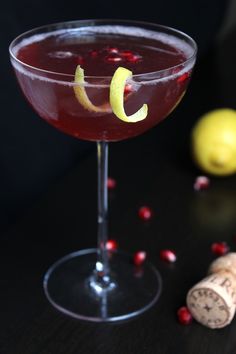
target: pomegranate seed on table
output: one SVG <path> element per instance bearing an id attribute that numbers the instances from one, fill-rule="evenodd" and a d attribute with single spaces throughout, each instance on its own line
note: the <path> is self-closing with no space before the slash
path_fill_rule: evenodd
<path id="1" fill-rule="evenodd" d="M 133 257 L 133 263 L 137 266 L 139 266 L 143 264 L 146 259 L 146 252 L 144 251 L 139 251 L 135 253 Z"/>
<path id="2" fill-rule="evenodd" d="M 140 218 L 141 219 L 146 221 L 151 219 L 153 215 L 153 212 L 151 208 L 147 206 L 143 206 L 139 208 L 138 213 L 138 214 Z"/>
<path id="3" fill-rule="evenodd" d="M 165 249 L 160 251 L 160 257 L 161 259 L 170 263 L 174 263 L 176 260 L 177 259 L 176 254 L 173 250 Z"/>
<path id="4" fill-rule="evenodd" d="M 114 189 L 116 187 L 117 183 L 115 179 L 111 177 L 108 177 L 107 182 L 107 188 L 110 190 Z"/>
<path id="5" fill-rule="evenodd" d="M 224 255 L 229 251 L 229 247 L 226 242 L 216 242 L 212 244 L 211 247 L 212 252 L 217 255 Z"/>
<path id="6" fill-rule="evenodd" d="M 177 315 L 179 323 L 184 325 L 188 325 L 192 322 L 193 318 L 192 315 L 189 310 L 186 306 L 183 306 L 179 308 L 177 312 Z"/>
<path id="7" fill-rule="evenodd" d="M 205 176 L 199 176 L 195 179 L 194 186 L 194 190 L 198 191 L 200 190 L 204 190 L 209 188 L 210 182 L 209 178 Z"/>
<path id="8" fill-rule="evenodd" d="M 118 244 L 116 240 L 112 239 L 111 239 L 107 241 L 106 244 L 106 249 L 110 251 L 113 251 L 118 249 Z"/>

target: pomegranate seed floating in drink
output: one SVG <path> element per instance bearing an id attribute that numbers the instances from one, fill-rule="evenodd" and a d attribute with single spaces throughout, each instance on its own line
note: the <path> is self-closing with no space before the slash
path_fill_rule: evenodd
<path id="1" fill-rule="evenodd" d="M 118 48 L 114 47 L 109 48 L 107 49 L 108 53 L 112 54 L 116 53 L 115 54 L 119 53 L 119 52 Z"/>
<path id="2" fill-rule="evenodd" d="M 142 60 L 142 57 L 138 55 L 135 55 L 134 53 L 134 55 L 127 57 L 127 61 L 132 63 L 136 63 Z"/>
<path id="3" fill-rule="evenodd" d="M 112 55 L 112 54 L 108 56 L 105 58 L 105 61 L 108 63 L 113 63 L 111 64 L 121 62 L 123 60 L 120 56 L 116 55 Z"/>
<path id="4" fill-rule="evenodd" d="M 125 58 L 129 58 L 133 56 L 134 55 L 132 51 L 128 50 L 124 50 L 120 52 L 120 55 Z"/>
<path id="5" fill-rule="evenodd" d="M 126 84 L 125 87 L 124 91 L 124 95 L 127 95 L 133 91 L 132 85 L 130 84 Z"/>
<path id="6" fill-rule="evenodd" d="M 76 64 L 79 65 L 83 65 L 84 63 L 84 58 L 80 55 L 79 54 L 76 58 Z"/>

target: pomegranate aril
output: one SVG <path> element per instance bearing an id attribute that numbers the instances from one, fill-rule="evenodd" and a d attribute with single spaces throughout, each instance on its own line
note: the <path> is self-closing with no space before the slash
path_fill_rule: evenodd
<path id="1" fill-rule="evenodd" d="M 128 50 L 124 50 L 119 53 L 120 55 L 121 56 L 129 62 L 135 63 L 141 60 L 143 58 L 138 54 L 131 52 L 133 51 Z"/>
<path id="2" fill-rule="evenodd" d="M 198 191 L 208 189 L 210 185 L 210 181 L 208 177 L 204 176 L 199 176 L 195 179 L 194 186 L 194 190 Z"/>
<path id="3" fill-rule="evenodd" d="M 138 213 L 140 219 L 145 220 L 146 220 L 146 221 L 151 219 L 153 215 L 153 212 L 151 208 L 147 206 L 143 206 L 139 208 Z"/>
<path id="4" fill-rule="evenodd" d="M 90 52 L 90 56 L 95 58 L 96 57 L 98 56 L 99 52 L 96 50 L 91 50 Z"/>
<path id="5" fill-rule="evenodd" d="M 120 52 L 120 55 L 125 58 L 128 58 L 133 56 L 134 54 L 132 51 L 128 50 L 124 50 Z"/>
<path id="6" fill-rule="evenodd" d="M 133 263 L 137 266 L 139 266 L 143 264 L 146 259 L 146 252 L 144 251 L 139 251 L 135 253 L 133 257 Z"/>
<path id="7" fill-rule="evenodd" d="M 179 323 L 184 324 L 182 325 L 187 325 L 191 324 L 191 323 L 193 319 L 192 315 L 189 310 L 186 306 L 182 306 L 182 307 L 178 309 L 177 314 L 178 319 Z"/>
<path id="8" fill-rule="evenodd" d="M 114 47 L 109 47 L 107 50 L 109 54 L 115 54 L 119 53 L 119 52 L 118 48 Z"/>
<path id="9" fill-rule="evenodd" d="M 182 83 L 188 79 L 189 77 L 189 73 L 187 72 L 183 74 L 179 77 L 178 76 L 177 83 Z"/>
<path id="10" fill-rule="evenodd" d="M 160 258 L 165 261 L 170 263 L 174 263 L 176 260 L 177 259 L 176 254 L 173 250 L 165 249 L 160 251 Z"/>
<path id="11" fill-rule="evenodd" d="M 127 95 L 133 91 L 132 85 L 131 84 L 127 84 L 125 85 L 124 94 Z"/>
<path id="12" fill-rule="evenodd" d="M 219 255 L 224 255 L 229 252 L 229 247 L 227 243 L 225 242 L 216 242 L 211 245 L 211 251 L 215 254 L 221 256 Z"/>
<path id="13" fill-rule="evenodd" d="M 106 249 L 110 251 L 114 251 L 117 250 L 118 246 L 118 244 L 116 240 L 112 239 L 111 239 L 107 241 L 106 244 Z"/>
<path id="14" fill-rule="evenodd" d="M 114 189 L 116 187 L 117 183 L 115 179 L 111 177 L 108 177 L 107 182 L 107 188 L 110 190 Z"/>
<path id="15" fill-rule="evenodd" d="M 120 56 L 114 55 L 110 55 L 105 58 L 106 62 L 110 63 L 114 63 L 121 62 L 123 60 Z"/>
<path id="16" fill-rule="evenodd" d="M 76 61 L 77 65 L 83 65 L 84 63 L 84 58 L 82 56 L 78 55 L 76 58 Z"/>
<path id="17" fill-rule="evenodd" d="M 142 57 L 138 55 L 136 55 L 134 54 L 129 56 L 125 59 L 129 62 L 132 63 L 136 63 L 141 61 L 142 59 Z"/>

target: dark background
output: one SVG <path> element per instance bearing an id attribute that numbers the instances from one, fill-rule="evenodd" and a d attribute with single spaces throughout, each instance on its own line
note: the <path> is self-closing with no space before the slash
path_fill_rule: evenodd
<path id="1" fill-rule="evenodd" d="M 235 175 L 223 179 L 210 176 L 211 184 L 209 190 L 202 193 L 193 192 L 193 184 L 196 176 L 203 173 L 193 164 L 190 152 L 190 131 L 200 115 L 212 109 L 223 107 L 236 108 L 235 92 L 236 72 L 236 28 L 223 37 L 218 37 L 225 18 L 227 2 L 219 0 L 139 2 L 115 1 L 80 2 L 44 1 L 33 1 L 9 2 L 2 5 L 0 27 L 1 63 L 0 67 L 1 79 L 0 159 L 1 163 L 0 184 L 0 224 L 1 236 L 0 259 L 0 354 L 124 354 L 234 354 L 236 350 L 236 322 L 221 330 L 210 330 L 194 322 L 191 326 L 184 327 L 179 324 L 176 318 L 177 309 L 185 303 L 185 296 L 190 287 L 205 276 L 209 264 L 215 257 L 210 251 L 212 242 L 227 241 L 232 251 L 236 250 L 236 182 Z M 156 306 L 142 316 L 128 322 L 109 325 L 105 324 L 100 325 L 73 320 L 60 314 L 49 305 L 42 290 L 42 279 L 45 272 L 52 263 L 69 252 L 84 248 L 94 247 L 96 243 L 96 152 L 94 144 L 78 141 L 59 132 L 37 117 L 25 101 L 19 90 L 9 62 L 8 49 L 9 42 L 18 34 L 33 27 L 51 22 L 99 17 L 140 19 L 177 27 L 195 38 L 199 46 L 198 60 L 190 86 L 184 99 L 172 115 L 158 126 L 142 136 L 122 142 L 110 144 L 110 165 L 109 174 L 117 179 L 117 188 L 109 196 L 110 217 L 109 236 L 117 240 L 121 249 L 131 252 L 142 249 L 146 250 L 149 258 L 159 270 L 163 279 L 163 292 Z M 178 257 L 176 264 L 165 264 L 158 257 L 161 248 L 174 248 Z M 137 209 L 145 203 L 154 209 L 154 218 L 148 223 L 142 223 L 137 216 Z"/>

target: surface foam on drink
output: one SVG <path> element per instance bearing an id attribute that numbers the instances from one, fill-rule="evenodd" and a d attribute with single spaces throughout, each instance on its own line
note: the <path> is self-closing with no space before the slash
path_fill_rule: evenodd
<path id="1" fill-rule="evenodd" d="M 149 30 L 143 29 L 137 27 L 115 26 L 93 26 L 89 27 L 84 27 L 72 29 L 63 29 L 41 34 L 34 35 L 28 38 L 23 39 L 23 40 L 12 48 L 12 53 L 16 56 L 21 48 L 25 46 L 33 43 L 40 42 L 51 36 L 56 36 L 61 39 L 64 36 L 68 37 L 72 37 L 76 36 L 85 40 L 87 36 L 102 34 L 107 35 L 107 34 L 112 35 L 132 36 L 133 37 L 153 39 L 164 43 L 174 47 L 185 54 L 186 58 L 190 58 L 193 54 L 193 50 L 191 46 L 185 41 L 180 39 L 175 36 Z"/>
<path id="2" fill-rule="evenodd" d="M 186 60 L 190 58 L 194 55 L 194 50 L 190 45 L 190 44 L 176 36 L 132 26 L 102 25 L 100 26 L 87 26 L 75 28 L 61 29 L 45 33 L 33 35 L 27 38 L 25 38 L 11 48 L 12 52 L 16 59 L 13 64 L 16 69 L 29 76 L 33 79 L 36 78 L 43 80 L 55 82 L 58 81 L 43 74 L 41 78 L 39 73 L 37 73 L 37 66 L 32 66 L 28 64 L 24 67 L 25 63 L 18 58 L 17 57 L 20 50 L 27 46 L 37 43 L 42 44 L 47 38 L 55 38 L 55 43 L 77 40 L 78 44 L 94 41 L 101 36 L 110 36 L 127 37 L 127 40 L 132 37 L 141 40 L 142 38 L 150 40 L 151 39 L 155 41 L 160 42 L 168 46 L 168 48 L 161 48 L 157 45 L 153 44 L 148 48 L 154 51 L 164 52 L 168 55 L 175 56 L 177 52 L 181 52 Z M 186 71 L 190 70 L 193 64 L 191 63 L 182 68 L 175 74 L 171 77 L 182 75 Z M 153 75 L 153 78 L 149 77 L 149 80 L 153 82 L 166 80 L 168 75 L 157 76 Z M 66 56 L 60 51 L 60 58 L 73 56 L 73 53 L 66 52 Z M 66 84 L 74 84 L 72 83 L 68 82 L 66 76 L 71 76 L 73 75 L 63 74 Z M 56 53 L 58 58 L 58 52 L 48 54 L 52 57 Z M 46 73 L 48 71 L 39 68 L 39 71 Z M 33 72 L 26 67 L 36 69 Z M 60 83 L 64 80 L 60 77 Z M 144 77 L 142 83 L 146 80 Z"/>

